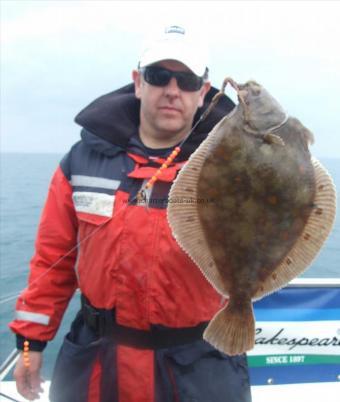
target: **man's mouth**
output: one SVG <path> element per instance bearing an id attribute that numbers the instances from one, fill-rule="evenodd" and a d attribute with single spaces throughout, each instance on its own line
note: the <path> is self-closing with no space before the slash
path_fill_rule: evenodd
<path id="1" fill-rule="evenodd" d="M 169 106 L 163 106 L 159 107 L 159 109 L 165 112 L 174 113 L 180 113 L 181 111 L 181 110 L 175 107 Z"/>

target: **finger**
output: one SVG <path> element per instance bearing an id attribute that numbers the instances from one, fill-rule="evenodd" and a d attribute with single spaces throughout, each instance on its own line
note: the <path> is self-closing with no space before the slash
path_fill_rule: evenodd
<path id="1" fill-rule="evenodd" d="M 40 393 L 38 392 L 43 392 L 41 385 L 42 380 L 40 376 L 40 370 L 36 370 L 38 371 L 34 371 L 30 372 L 30 383 L 32 391 L 35 392 Z"/>
<path id="2" fill-rule="evenodd" d="M 35 379 L 33 383 L 32 379 L 32 375 L 27 368 L 23 370 L 20 370 L 15 374 L 16 384 L 17 389 L 19 393 L 27 399 L 29 400 L 33 400 L 39 398 L 39 392 L 43 391 L 40 386 L 40 382 Z M 37 375 L 33 376 L 36 377 Z"/>
<path id="3" fill-rule="evenodd" d="M 36 399 L 37 395 L 31 391 L 31 388 L 29 378 L 28 380 L 28 375 L 18 374 L 16 377 L 16 387 L 18 392 L 25 398 L 29 400 L 33 400 Z"/>

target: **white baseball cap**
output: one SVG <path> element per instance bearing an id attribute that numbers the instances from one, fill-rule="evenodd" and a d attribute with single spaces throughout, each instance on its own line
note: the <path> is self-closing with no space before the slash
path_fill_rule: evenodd
<path id="1" fill-rule="evenodd" d="M 204 43 L 185 33 L 185 29 L 179 26 L 171 26 L 166 28 L 162 36 L 148 44 L 144 49 L 141 55 L 138 65 L 141 68 L 163 60 L 177 60 L 185 65 L 194 73 L 198 76 L 202 77 L 207 73 L 208 65 L 208 58 L 206 49 Z"/>

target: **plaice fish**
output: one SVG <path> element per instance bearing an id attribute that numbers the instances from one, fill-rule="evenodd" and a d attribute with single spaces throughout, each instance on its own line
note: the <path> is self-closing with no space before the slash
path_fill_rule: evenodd
<path id="1" fill-rule="evenodd" d="M 237 91 L 239 103 L 234 110 L 217 124 L 180 172 L 169 193 L 168 220 L 174 236 L 181 247 L 188 254 L 219 293 L 228 299 L 227 305 L 214 316 L 204 333 L 203 338 L 220 350 L 231 355 L 242 353 L 254 348 L 255 326 L 252 302 L 282 287 L 305 270 L 316 256 L 330 232 L 335 218 L 335 188 L 331 178 L 320 162 L 311 157 L 308 146 L 314 136 L 296 118 L 288 117 L 277 101 L 260 85 L 253 81 L 239 86 L 231 80 L 226 80 L 223 87 L 230 81 Z"/>

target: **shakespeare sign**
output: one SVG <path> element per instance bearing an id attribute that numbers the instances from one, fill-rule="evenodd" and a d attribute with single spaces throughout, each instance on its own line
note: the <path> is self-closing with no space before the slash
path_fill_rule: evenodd
<path id="1" fill-rule="evenodd" d="M 256 320 L 256 333 L 255 348 L 248 355 L 252 384 L 317 382 L 330 381 L 339 381 L 340 377 L 340 286 L 328 287 L 318 287 L 287 287 L 254 304 Z"/>

